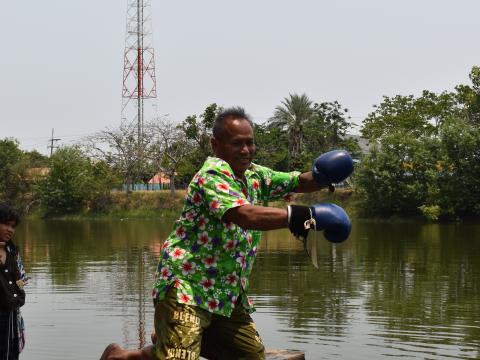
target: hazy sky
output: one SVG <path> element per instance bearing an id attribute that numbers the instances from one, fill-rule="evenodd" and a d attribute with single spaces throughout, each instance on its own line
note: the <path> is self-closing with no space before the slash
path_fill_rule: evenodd
<path id="1" fill-rule="evenodd" d="M 472 65 L 480 65 L 479 21 L 480 1 L 476 0 L 341 0 L 333 1 L 311 0 L 246 0 L 240 1 L 218 0 L 184 0 L 166 1 L 152 0 L 152 8 L 157 81 L 157 109 L 159 114 L 169 114 L 172 120 L 181 121 L 188 115 L 200 113 L 212 101 L 224 106 L 243 105 L 258 123 L 271 117 L 274 108 L 291 92 L 305 93 L 316 102 L 337 100 L 349 109 L 354 121 L 360 123 L 375 103 L 380 103 L 383 95 L 418 94 L 423 88 L 435 91 L 451 90 L 456 84 L 469 83 L 468 74 Z M 83 136 L 120 123 L 122 75 L 127 0 L 35 0 L 11 1 L 1 0 L 0 12 L 1 51 L 0 56 L 0 138 L 14 137 L 20 140 L 22 149 L 37 149 L 45 154 L 52 127 L 61 144 L 72 144 Z"/>

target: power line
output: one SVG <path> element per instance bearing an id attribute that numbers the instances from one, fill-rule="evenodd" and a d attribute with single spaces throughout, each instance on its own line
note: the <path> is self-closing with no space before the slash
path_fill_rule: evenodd
<path id="1" fill-rule="evenodd" d="M 54 147 L 55 148 L 58 148 L 58 146 L 54 146 L 54 143 L 61 140 L 60 138 L 54 138 L 54 128 L 52 128 L 52 132 L 50 140 L 50 145 L 47 147 L 50 148 L 50 157 L 52 156 Z"/>

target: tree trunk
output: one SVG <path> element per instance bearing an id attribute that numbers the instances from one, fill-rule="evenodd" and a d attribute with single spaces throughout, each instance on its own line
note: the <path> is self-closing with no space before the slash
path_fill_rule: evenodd
<path id="1" fill-rule="evenodd" d="M 170 174 L 169 173 L 170 185 L 170 193 L 173 198 L 175 197 L 175 184 L 174 182 L 175 178 L 175 174 L 174 172 Z"/>

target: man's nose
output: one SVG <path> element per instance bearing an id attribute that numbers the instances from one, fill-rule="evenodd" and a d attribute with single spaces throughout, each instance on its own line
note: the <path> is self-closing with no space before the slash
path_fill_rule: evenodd
<path id="1" fill-rule="evenodd" d="M 246 153 L 250 152 L 250 147 L 249 149 L 248 143 L 247 145 L 246 143 L 241 146 L 241 151 L 242 153 Z"/>

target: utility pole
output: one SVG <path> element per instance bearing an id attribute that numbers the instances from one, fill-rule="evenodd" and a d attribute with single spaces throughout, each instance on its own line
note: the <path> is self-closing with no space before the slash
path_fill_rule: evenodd
<path id="1" fill-rule="evenodd" d="M 137 122 L 137 134 L 139 144 L 143 137 L 143 130 L 145 113 L 144 112 L 144 99 L 153 99 L 157 98 L 156 89 L 155 66 L 152 29 L 151 0 L 127 0 L 127 11 L 123 77 L 122 104 L 122 120 L 132 123 Z"/>
<path id="2" fill-rule="evenodd" d="M 50 157 L 52 156 L 54 148 L 58 147 L 59 146 L 54 146 L 54 142 L 60 141 L 62 139 L 58 138 L 54 138 L 54 128 L 52 128 L 52 132 L 50 141 L 50 145 L 46 147 L 49 148 L 50 148 Z"/>

